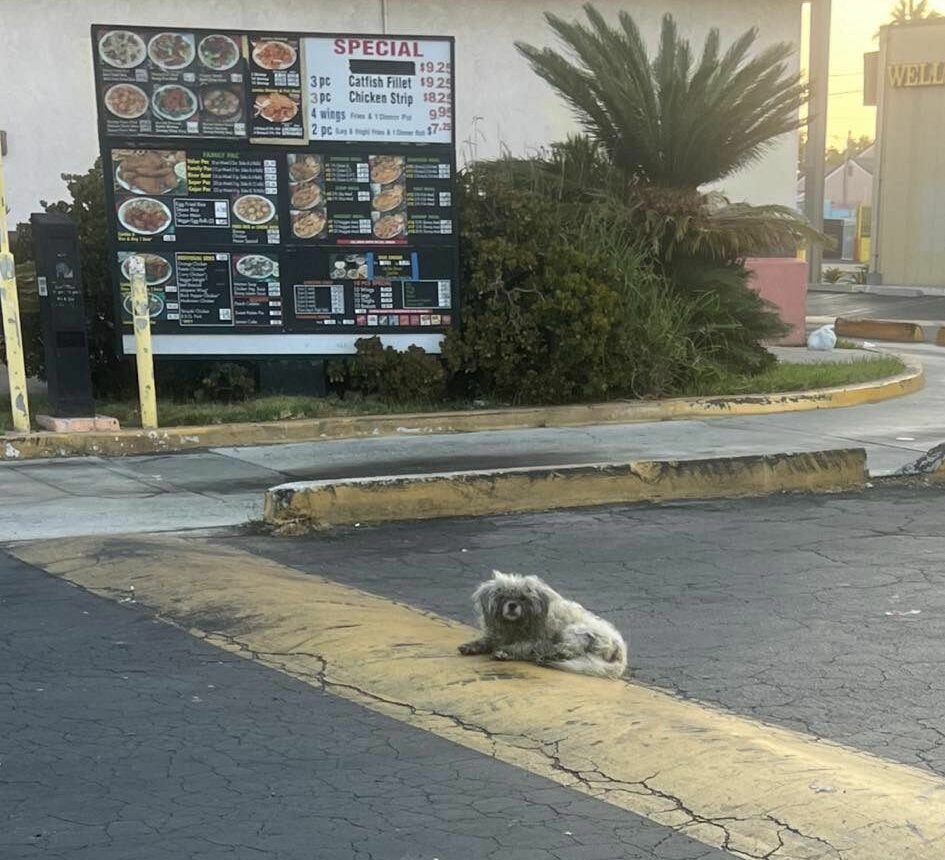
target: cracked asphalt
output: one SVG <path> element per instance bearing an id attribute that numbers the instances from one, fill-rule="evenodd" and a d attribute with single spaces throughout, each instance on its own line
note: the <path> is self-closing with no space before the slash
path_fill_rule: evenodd
<path id="1" fill-rule="evenodd" d="M 636 679 L 723 708 L 945 775 L 945 536 L 941 489 L 883 486 L 858 495 L 772 498 L 605 508 L 520 516 L 398 524 L 345 530 L 304 538 L 239 537 L 226 542 L 293 567 L 464 621 L 473 621 L 469 593 L 493 568 L 543 575 L 553 586 L 604 615 L 629 635 L 631 672 Z"/>
<path id="2" fill-rule="evenodd" d="M 612 860 L 723 860 L 727 855 L 633 814 L 376 713 L 211 646 L 137 609 L 101 599 L 0 553 L 0 858 L 18 860 L 37 857 L 76 860 L 275 858 L 315 860 Z"/>

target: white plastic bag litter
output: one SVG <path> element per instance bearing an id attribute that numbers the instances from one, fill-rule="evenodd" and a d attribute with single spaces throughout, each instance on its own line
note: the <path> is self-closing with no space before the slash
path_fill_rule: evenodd
<path id="1" fill-rule="evenodd" d="M 817 351 L 831 351 L 836 347 L 837 339 L 833 325 L 826 325 L 815 330 L 809 335 L 807 343 L 809 349 Z"/>

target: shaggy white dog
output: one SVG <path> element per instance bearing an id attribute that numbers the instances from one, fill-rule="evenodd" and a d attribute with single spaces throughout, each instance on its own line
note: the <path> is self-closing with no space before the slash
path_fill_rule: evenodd
<path id="1" fill-rule="evenodd" d="M 466 655 L 490 654 L 497 660 L 521 660 L 579 673 L 616 678 L 623 674 L 627 661 L 627 648 L 624 640 L 615 627 L 575 602 L 564 598 L 536 576 L 525 576 L 494 571 L 492 579 L 480 584 L 473 596 L 483 635 L 478 639 L 460 646 L 460 653 Z"/>

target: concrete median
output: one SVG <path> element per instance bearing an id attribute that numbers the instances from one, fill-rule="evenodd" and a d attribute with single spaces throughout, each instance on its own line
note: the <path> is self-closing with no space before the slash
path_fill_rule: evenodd
<path id="1" fill-rule="evenodd" d="M 925 332 L 919 323 L 895 320 L 867 319 L 852 319 L 840 317 L 836 319 L 834 330 L 837 336 L 868 340 L 907 343 L 925 343 Z"/>
<path id="2" fill-rule="evenodd" d="M 286 483 L 269 489 L 265 498 L 265 520 L 275 527 L 302 524 L 320 527 L 402 520 L 491 515 L 635 502 L 762 495 L 786 492 L 831 492 L 863 488 L 867 480 L 866 455 L 864 449 L 841 449 L 804 453 L 790 453 L 707 459 L 643 461 L 634 463 L 578 465 Z"/>

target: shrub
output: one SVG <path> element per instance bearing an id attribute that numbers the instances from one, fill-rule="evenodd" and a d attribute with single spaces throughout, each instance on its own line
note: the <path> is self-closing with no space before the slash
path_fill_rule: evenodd
<path id="1" fill-rule="evenodd" d="M 485 396 L 509 402 L 551 403 L 629 395 L 656 395 L 678 390 L 704 368 L 687 333 L 698 303 L 672 294 L 665 280 L 655 273 L 629 233 L 622 233 L 589 217 L 580 222 L 545 193 L 517 186 L 497 171 L 472 168 L 461 179 L 462 327 L 447 334 L 443 352 L 456 389 L 468 396 Z"/>
<path id="2" fill-rule="evenodd" d="M 419 347 L 413 345 L 403 352 L 382 345 L 381 338 L 375 336 L 356 340 L 356 355 L 351 358 L 332 362 L 327 369 L 329 381 L 338 391 L 344 393 L 353 392 L 366 397 L 374 397 L 387 402 L 437 403 L 445 396 L 446 375 L 442 362 Z"/>
<path id="3" fill-rule="evenodd" d="M 249 399 L 256 391 L 255 375 L 251 369 L 241 364 L 230 362 L 213 363 L 200 381 L 200 385 L 194 393 L 194 400 L 199 401 L 213 401 L 227 403 L 238 403 Z"/>

